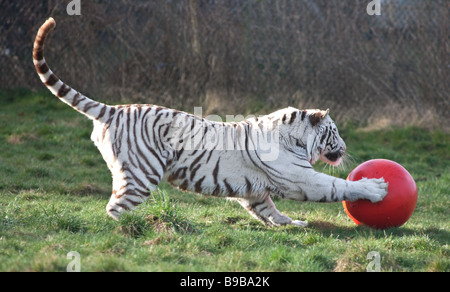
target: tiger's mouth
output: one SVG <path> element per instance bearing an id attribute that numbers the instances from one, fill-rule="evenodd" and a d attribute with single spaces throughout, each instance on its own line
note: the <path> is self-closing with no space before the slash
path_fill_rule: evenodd
<path id="1" fill-rule="evenodd" d="M 338 166 L 340 164 L 345 153 L 345 149 L 340 149 L 340 150 L 333 152 L 329 152 L 320 155 L 320 159 L 325 162 L 329 164 L 334 166 Z"/>

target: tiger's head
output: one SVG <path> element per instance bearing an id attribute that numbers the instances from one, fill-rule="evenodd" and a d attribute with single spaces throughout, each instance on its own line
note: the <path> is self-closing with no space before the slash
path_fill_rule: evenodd
<path id="1" fill-rule="evenodd" d="M 329 115 L 329 110 L 300 110 L 290 107 L 280 112 L 282 124 L 281 133 L 285 138 L 285 140 L 291 148 L 295 148 L 299 147 L 306 150 L 306 158 L 312 165 L 319 159 L 327 163 L 335 166 L 339 165 L 346 150 L 346 144 L 340 136 L 336 125 Z"/>

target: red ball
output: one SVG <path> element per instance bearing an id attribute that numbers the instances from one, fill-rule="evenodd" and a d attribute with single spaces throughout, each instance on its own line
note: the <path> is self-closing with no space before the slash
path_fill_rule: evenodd
<path id="1" fill-rule="evenodd" d="M 383 229 L 401 226 L 410 218 L 414 211 L 417 201 L 417 188 L 414 180 L 407 170 L 402 166 L 394 161 L 383 159 L 373 159 L 365 162 L 356 167 L 348 176 L 346 180 L 357 181 L 363 178 L 379 178 L 383 177 L 388 184 L 388 194 L 381 202 L 373 203 L 368 200 L 358 200 L 353 202 L 347 201 L 343 201 L 344 208 L 347 214 L 357 225 L 362 224 L 378 229 Z"/>

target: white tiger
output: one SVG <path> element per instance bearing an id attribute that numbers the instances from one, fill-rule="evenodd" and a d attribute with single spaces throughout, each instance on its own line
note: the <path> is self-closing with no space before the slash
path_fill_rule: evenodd
<path id="1" fill-rule="evenodd" d="M 44 43 L 48 33 L 57 25 L 51 17 L 40 27 L 34 43 L 33 58 L 36 69 L 43 83 L 64 102 L 93 120 L 94 127 L 91 137 L 110 169 L 113 179 L 112 195 L 106 209 L 108 214 L 116 220 L 124 211 L 133 209 L 147 199 L 151 191 L 155 190 L 162 178 L 181 189 L 213 196 L 234 198 L 253 216 L 267 225 L 274 226 L 290 224 L 307 227 L 306 222 L 291 219 L 278 211 L 271 199 L 272 195 L 299 201 L 333 202 L 347 200 L 367 199 L 373 202 L 381 201 L 387 193 L 387 183 L 382 179 L 364 179 L 353 182 L 316 172 L 311 165 L 320 159 L 333 165 L 339 165 L 346 148 L 328 111 L 312 110 L 300 110 L 290 107 L 262 117 L 248 119 L 238 123 L 218 123 L 175 110 L 153 105 L 122 105 L 110 106 L 91 100 L 65 84 L 50 70 L 44 58 Z"/>

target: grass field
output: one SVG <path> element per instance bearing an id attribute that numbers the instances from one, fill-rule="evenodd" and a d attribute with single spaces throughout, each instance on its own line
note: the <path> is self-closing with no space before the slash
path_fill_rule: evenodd
<path id="1" fill-rule="evenodd" d="M 381 231 L 355 225 L 346 215 L 341 204 L 302 203 L 276 200 L 278 209 L 292 218 L 310 222 L 309 228 L 286 227 L 268 228 L 256 221 L 238 204 L 224 199 L 202 197 L 194 194 L 181 192 L 164 183 L 149 200 L 134 212 L 126 214 L 118 223 L 107 216 L 105 210 L 111 191 L 111 178 L 108 170 L 96 148 L 90 140 L 91 122 L 47 93 L 19 91 L 0 91 L 0 271 L 65 271 L 72 258 L 67 256 L 72 250 L 79 253 L 81 271 L 365 271 L 371 259 L 366 256 L 373 250 L 381 255 L 380 267 L 382 271 L 450 271 L 450 150 L 450 136 L 439 131 L 429 131 L 417 128 L 401 128 L 366 131 L 349 126 L 340 130 L 352 157 L 345 169 L 330 167 L 318 162 L 316 169 L 344 178 L 353 167 L 367 159 L 384 158 L 396 161 L 410 171 L 417 183 L 419 196 L 415 213 L 404 226 Z"/>

